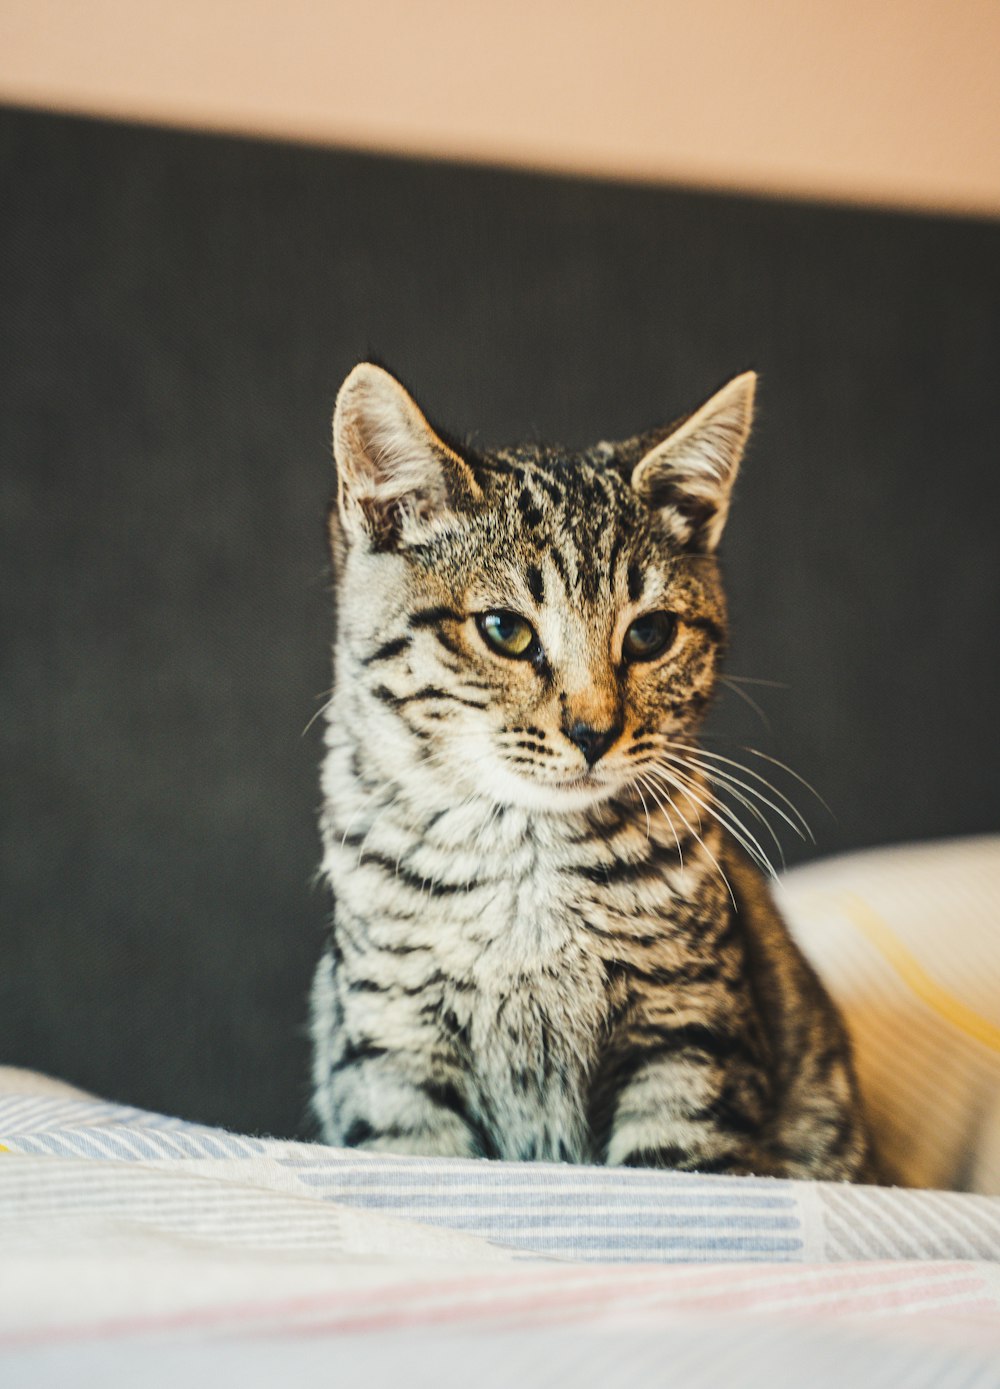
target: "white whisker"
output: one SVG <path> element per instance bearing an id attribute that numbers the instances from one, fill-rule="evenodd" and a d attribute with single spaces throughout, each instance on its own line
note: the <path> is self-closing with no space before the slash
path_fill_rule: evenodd
<path id="1" fill-rule="evenodd" d="M 669 769 L 658 763 L 655 775 L 663 777 L 670 784 L 681 790 L 710 816 L 731 833 L 755 862 L 773 878 L 777 877 L 776 871 L 759 841 L 733 812 L 715 802 L 711 802 L 696 794 L 696 789 L 702 789 L 695 780 L 686 778 L 672 765 Z"/>
<path id="2" fill-rule="evenodd" d="M 777 788 L 754 771 L 733 760 L 703 753 L 701 749 L 677 744 L 665 744 L 671 752 L 680 751 L 688 754 L 688 761 L 712 781 L 726 788 L 732 795 L 742 800 L 735 788 L 739 787 L 780 816 L 800 839 L 816 842 L 806 819 L 794 804 Z M 737 776 L 729 770 L 713 765 L 718 760 L 745 772 L 766 787 L 789 807 L 794 819 L 757 787 Z M 702 759 L 712 757 L 712 762 Z"/>
<path id="3" fill-rule="evenodd" d="M 724 685 L 745 702 L 760 718 L 765 728 L 770 731 L 771 727 L 770 721 L 766 713 L 758 702 L 753 699 L 749 694 L 738 685 L 733 683 L 729 677 L 719 676 L 719 683 Z"/>
<path id="4" fill-rule="evenodd" d="M 301 732 L 300 737 L 304 737 L 309 731 L 315 722 L 327 712 L 333 705 L 335 694 L 334 690 L 329 690 L 316 697 L 325 701 L 313 714 Z"/>
<path id="5" fill-rule="evenodd" d="M 813 795 L 830 815 L 833 819 L 837 819 L 834 812 L 826 801 L 813 785 L 786 764 L 778 759 L 752 747 L 744 747 L 741 749 L 776 766 L 791 776 Z"/>
<path id="6" fill-rule="evenodd" d="M 680 865 L 683 871 L 684 866 L 683 849 L 671 816 L 664 811 L 662 805 L 656 797 L 655 793 L 645 780 L 640 777 L 639 779 L 653 798 L 657 799 L 657 803 L 664 815 L 675 841 Z M 681 814 L 669 795 L 667 795 L 668 802 L 677 814 Z"/>
<path id="7" fill-rule="evenodd" d="M 661 788 L 669 804 L 688 830 L 700 845 L 716 869 L 726 887 L 734 906 L 737 906 L 736 898 L 730 883 L 718 860 L 698 833 L 680 810 L 670 793 L 665 788 Z M 664 816 L 673 827 L 669 816 L 648 778 L 642 777 L 643 783 L 659 806 Z"/>
<path id="8" fill-rule="evenodd" d="M 783 871 L 787 866 L 782 845 L 778 836 L 770 822 L 758 806 L 740 792 L 725 776 L 699 763 L 695 763 L 699 770 L 708 780 L 714 792 L 717 787 L 730 796 L 748 811 L 767 831 L 774 843 Z M 794 831 L 802 838 L 802 834 L 794 823 L 789 822 Z"/>
<path id="9" fill-rule="evenodd" d="M 725 678 L 727 681 L 732 682 L 786 690 L 790 688 L 787 682 L 755 677 L 737 676 L 727 672 Z"/>
<path id="10" fill-rule="evenodd" d="M 728 830 L 758 866 L 772 878 L 776 878 L 777 874 L 769 857 L 759 840 L 745 824 L 732 808 L 719 802 L 708 788 L 701 788 L 698 782 L 688 779 L 674 767 L 674 774 L 685 788 L 685 792 L 706 810 L 724 829 Z M 704 789 L 709 801 L 702 801 L 694 792 L 693 787 Z M 667 775 L 666 768 L 660 767 L 660 775 Z M 768 824 L 768 829 L 774 838 L 773 832 Z"/>
<path id="11" fill-rule="evenodd" d="M 645 813 L 646 823 L 646 838 L 648 843 L 651 833 L 651 826 L 648 806 L 637 783 L 633 782 L 629 784 L 629 789 L 637 792 Z M 680 846 L 678 841 L 678 849 L 680 852 Z"/>
<path id="12" fill-rule="evenodd" d="M 736 760 L 703 748 L 697 744 L 687 744 L 669 743 L 664 746 L 673 751 L 694 752 L 698 757 L 722 763 L 729 767 L 733 767 L 758 781 L 786 805 L 801 825 L 801 830 L 793 826 L 801 837 L 803 831 L 814 844 L 815 838 L 809 825 L 799 808 L 780 789 L 754 769 Z M 780 808 L 770 803 L 758 792 L 754 793 L 781 814 Z M 790 769 L 779 763 L 777 764 L 794 776 Z M 747 790 L 755 790 L 742 783 Z M 755 749 L 744 749 L 754 754 Z"/>

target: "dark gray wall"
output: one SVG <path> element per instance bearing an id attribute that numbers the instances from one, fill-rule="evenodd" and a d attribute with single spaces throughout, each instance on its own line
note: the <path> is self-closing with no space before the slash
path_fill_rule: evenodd
<path id="1" fill-rule="evenodd" d="M 0 114 L 0 384 L 3 814 L 0 928 L 0 1059 L 47 1069 L 114 1097 L 249 1129 L 301 1132 L 306 1094 L 305 993 L 324 924 L 323 894 L 313 886 L 318 728 L 302 732 L 327 684 L 328 600 L 322 520 L 330 484 L 328 419 L 339 378 L 371 349 L 395 365 L 441 422 L 490 442 L 533 434 L 579 443 L 630 432 L 695 405 L 732 372 L 754 364 L 762 373 L 761 416 L 725 545 L 738 635 L 730 669 L 787 685 L 745 688 L 767 708 L 774 733 L 726 697 L 716 727 L 782 757 L 822 791 L 837 819 L 796 793 L 815 825 L 820 851 L 997 828 L 1000 740 L 996 737 L 1000 350 L 1000 227 L 797 206 L 387 160 L 7 111 Z"/>

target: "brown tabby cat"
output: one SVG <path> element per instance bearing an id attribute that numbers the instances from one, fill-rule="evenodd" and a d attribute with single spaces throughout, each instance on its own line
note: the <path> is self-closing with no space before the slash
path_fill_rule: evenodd
<path id="1" fill-rule="evenodd" d="M 323 870 L 336 898 L 332 935 L 313 988 L 314 1106 L 327 1142 L 394 1152 L 657 1166 L 686 1170 L 864 1180 L 874 1173 L 846 1038 L 833 1006 L 776 915 L 764 879 L 739 844 L 747 838 L 712 795 L 725 760 L 699 750 L 697 728 L 715 687 L 727 629 L 715 552 L 751 421 L 755 376 L 739 375 L 680 425 L 577 453 L 533 445 L 474 455 L 435 434 L 406 390 L 383 369 L 364 363 L 350 373 L 337 399 L 333 436 L 340 488 L 330 527 L 340 611 L 323 774 Z"/>

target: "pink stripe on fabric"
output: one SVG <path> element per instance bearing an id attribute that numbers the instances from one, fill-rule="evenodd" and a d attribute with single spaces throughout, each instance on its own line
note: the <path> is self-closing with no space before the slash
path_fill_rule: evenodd
<path id="1" fill-rule="evenodd" d="M 616 1310 L 635 1315 L 674 1310 L 746 1312 L 766 1311 L 768 1303 L 775 1304 L 785 1294 L 780 1311 L 800 1315 L 883 1310 L 904 1311 L 909 1306 L 923 1310 L 931 1300 L 940 1305 L 944 1297 L 983 1293 L 988 1287 L 982 1276 L 946 1274 L 928 1284 L 927 1270 L 914 1270 L 909 1279 L 892 1267 L 884 1269 L 880 1280 L 846 1280 L 846 1296 L 815 1299 L 816 1292 L 836 1289 L 837 1280 L 823 1277 L 795 1283 L 773 1284 L 758 1293 L 754 1287 L 687 1296 L 685 1288 L 663 1286 L 681 1279 L 658 1279 L 624 1288 L 617 1281 L 586 1288 L 537 1293 L 525 1302 L 522 1294 L 483 1301 L 451 1302 L 438 1307 L 380 1308 L 367 1315 L 329 1316 L 317 1321 L 278 1329 L 278 1334 L 299 1335 L 364 1332 L 456 1321 L 494 1320 L 516 1316 L 526 1321 L 551 1320 L 553 1311 L 561 1312 L 560 1320 Z M 857 1289 L 860 1281 L 874 1283 L 868 1291 Z M 983 1304 L 982 1296 L 976 1296 L 977 1311 Z M 636 1295 L 643 1297 L 640 1306 L 635 1303 Z M 951 1311 L 962 1304 L 950 1303 Z"/>
<path id="2" fill-rule="evenodd" d="M 189 1330 L 254 1323 L 267 1335 L 345 1334 L 450 1321 L 573 1320 L 601 1311 L 649 1314 L 675 1310 L 756 1311 L 788 1298 L 781 1311 L 837 1312 L 926 1306 L 929 1299 L 977 1293 L 969 1308 L 997 1311 L 997 1299 L 983 1299 L 986 1282 L 960 1261 L 943 1263 L 841 1265 L 836 1268 L 799 1266 L 792 1277 L 786 1264 L 737 1269 L 724 1265 L 693 1270 L 646 1265 L 601 1277 L 592 1269 L 549 1269 L 513 1276 L 506 1272 L 421 1284 L 411 1282 L 277 1300 L 200 1308 L 157 1317 L 122 1318 L 80 1326 L 48 1328 L 0 1337 L 0 1344 L 9 1347 L 63 1341 L 119 1338 L 169 1330 Z M 949 1312 L 963 1307 L 951 1302 Z"/>
<path id="3" fill-rule="evenodd" d="M 922 1310 L 932 1306 L 964 1306 L 964 1301 L 954 1303 L 950 1300 L 974 1294 L 976 1306 L 989 1305 L 1000 1313 L 1000 1301 L 981 1297 L 989 1289 L 983 1277 L 970 1277 L 963 1279 L 956 1278 L 913 1287 L 901 1286 L 877 1287 L 849 1295 L 815 1297 L 811 1288 L 802 1296 L 786 1301 L 769 1292 L 761 1297 L 744 1299 L 739 1307 L 732 1301 L 710 1297 L 686 1300 L 684 1305 L 701 1310 L 797 1311 L 821 1314 L 831 1311 L 846 1314 L 859 1312 L 872 1313 L 884 1310 Z"/>

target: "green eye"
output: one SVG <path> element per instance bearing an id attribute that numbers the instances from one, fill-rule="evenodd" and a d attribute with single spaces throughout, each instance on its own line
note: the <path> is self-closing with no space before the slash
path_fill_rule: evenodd
<path id="1" fill-rule="evenodd" d="M 630 662 L 650 661 L 668 649 L 675 637 L 678 622 L 674 615 L 663 611 L 656 611 L 637 618 L 628 628 L 623 639 L 623 658 Z"/>
<path id="2" fill-rule="evenodd" d="M 534 655 L 537 650 L 537 640 L 534 630 L 527 621 L 515 613 L 505 610 L 495 610 L 476 615 L 477 626 L 483 638 L 490 647 L 500 654 L 513 659 L 526 659 Z"/>

